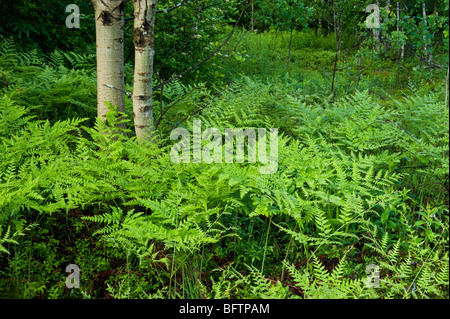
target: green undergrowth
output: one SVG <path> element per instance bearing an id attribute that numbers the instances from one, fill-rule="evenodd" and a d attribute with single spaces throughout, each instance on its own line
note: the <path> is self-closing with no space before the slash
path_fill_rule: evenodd
<path id="1" fill-rule="evenodd" d="M 289 51 L 290 37 L 290 32 L 253 32 L 245 30 L 237 30 L 225 47 L 211 60 L 211 72 L 219 82 L 231 83 L 242 75 L 270 83 L 275 79 L 289 78 L 288 83 L 300 85 L 307 94 L 318 94 L 325 97 L 339 98 L 366 90 L 383 101 L 395 97 L 402 97 L 402 93 L 408 89 L 408 84 L 412 82 L 415 86 L 432 91 L 441 90 L 435 86 L 442 85 L 447 73 L 447 68 L 427 65 L 418 59 L 409 57 L 402 60 L 398 58 L 398 52 L 392 48 L 375 51 L 371 48 L 361 48 L 349 39 L 343 39 L 337 57 L 334 93 L 330 92 L 336 54 L 336 48 L 335 37 L 333 33 L 315 32 L 311 30 L 293 31 L 291 47 Z M 435 59 L 445 61 L 445 54 Z"/>
<path id="2" fill-rule="evenodd" d="M 278 128 L 278 170 L 273 174 L 260 174 L 260 163 L 224 164 L 191 163 L 175 164 L 170 159 L 171 142 L 167 132 L 178 120 L 161 122 L 156 143 L 138 143 L 129 130 L 113 129 L 98 121 L 92 127 L 81 117 L 50 122 L 32 117 L 42 106 L 27 103 L 13 92 L 5 92 L 0 101 L 0 297 L 47 298 L 448 298 L 448 109 L 443 102 L 443 90 L 432 91 L 411 83 L 400 98 L 392 97 L 382 103 L 368 89 L 334 100 L 310 91 L 296 78 L 279 78 L 271 81 L 240 77 L 219 93 L 200 87 L 173 89 L 173 101 L 194 90 L 194 99 L 184 101 L 191 107 L 197 99 L 204 104 L 202 112 L 179 125 L 191 131 L 193 118 L 201 120 L 202 128 L 215 127 L 223 133 L 226 128 Z M 72 262 L 81 268 L 80 289 L 65 289 L 65 267 Z M 380 274 L 379 286 L 371 289 L 366 268 L 369 264 L 378 265 Z M 107 120 L 113 126 L 119 122 L 119 116 L 112 107 Z M 181 118 L 178 104 L 170 111 Z"/>

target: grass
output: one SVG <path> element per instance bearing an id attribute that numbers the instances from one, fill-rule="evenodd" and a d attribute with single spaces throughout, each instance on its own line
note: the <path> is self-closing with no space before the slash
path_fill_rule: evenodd
<path id="1" fill-rule="evenodd" d="M 294 31 L 292 37 L 292 44 L 289 67 L 287 63 L 289 48 L 289 32 L 270 32 L 260 33 L 243 30 L 238 30 L 222 52 L 212 59 L 211 66 L 214 71 L 223 74 L 222 83 L 230 83 L 237 77 L 244 75 L 256 79 L 268 82 L 275 78 L 284 79 L 288 82 L 292 79 L 304 86 L 304 93 L 315 94 L 327 99 L 330 95 L 335 55 L 335 38 L 333 33 L 329 35 L 315 32 L 311 30 Z M 344 52 L 339 53 L 338 67 L 336 76 L 335 93 L 336 98 L 355 93 L 356 86 L 359 91 L 368 90 L 373 94 L 385 99 L 391 95 L 398 97 L 400 92 L 408 88 L 409 83 L 413 83 L 418 87 L 426 87 L 430 88 L 441 82 L 446 74 L 446 70 L 417 68 L 417 62 L 413 60 L 398 61 L 394 56 L 378 57 L 371 51 L 363 52 L 360 56 L 355 55 L 356 51 L 344 48 Z M 357 78 L 363 69 L 361 80 Z M 355 47 L 350 42 L 347 47 Z"/>

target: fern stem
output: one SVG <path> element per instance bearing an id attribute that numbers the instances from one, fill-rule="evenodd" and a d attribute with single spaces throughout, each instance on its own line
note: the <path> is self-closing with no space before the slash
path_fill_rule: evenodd
<path id="1" fill-rule="evenodd" d="M 269 221 L 268 228 L 266 236 L 265 244 L 264 249 L 263 259 L 262 263 L 261 274 L 263 273 L 264 266 L 266 254 L 267 248 L 268 239 L 270 228 L 271 223 L 272 219 L 272 216 L 271 216 Z"/>
<path id="2" fill-rule="evenodd" d="M 291 245 L 294 241 L 293 237 L 292 235 L 289 244 L 287 248 L 285 257 L 285 261 L 287 261 L 287 259 L 289 251 Z M 284 262 L 283 264 L 281 277 L 281 281 L 282 283 L 284 278 L 285 268 L 286 268 Z M 296 223 L 293 230 L 295 232 L 296 229 L 298 225 L 298 223 Z"/>

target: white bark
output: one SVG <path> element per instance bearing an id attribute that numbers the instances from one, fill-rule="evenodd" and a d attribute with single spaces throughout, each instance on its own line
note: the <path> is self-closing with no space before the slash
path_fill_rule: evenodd
<path id="1" fill-rule="evenodd" d="M 124 89 L 124 65 L 123 32 L 124 21 L 123 16 L 124 5 L 122 0 L 92 0 L 95 10 L 96 35 L 97 53 L 97 91 L 98 95 L 97 100 L 97 105 L 98 115 L 106 122 L 106 113 L 109 111 L 104 102 L 110 102 L 113 106 L 117 106 L 117 111 L 121 112 L 125 112 Z"/>
<path id="2" fill-rule="evenodd" d="M 449 105 L 448 104 L 448 100 L 449 84 L 449 77 L 450 67 L 448 67 L 447 75 L 446 80 L 446 87 L 445 102 L 445 106 Z"/>
<path id="3" fill-rule="evenodd" d="M 380 38 L 380 29 L 378 28 L 373 28 L 374 43 L 374 47 L 376 51 L 377 50 L 379 46 Z M 377 0 L 376 3 L 376 4 L 379 9 L 379 0 Z M 378 13 L 380 12 L 379 10 Z"/>
<path id="4" fill-rule="evenodd" d="M 154 50 L 154 28 L 156 9 L 158 0 L 134 0 L 134 33 L 133 33 L 135 48 L 135 67 L 134 80 L 133 103 L 133 111 L 135 131 L 138 139 L 151 140 L 154 128 L 152 106 L 152 97 L 153 93 L 152 86 L 153 64 L 155 51 Z"/>
<path id="5" fill-rule="evenodd" d="M 254 0 L 252 0 L 252 17 L 251 19 L 252 31 L 254 31 Z"/>
<path id="6" fill-rule="evenodd" d="M 431 61 L 432 56 L 431 53 L 428 53 L 428 47 L 426 43 L 426 37 L 424 34 L 423 38 L 424 42 L 424 57 L 430 61 Z M 428 27 L 426 12 L 426 5 L 424 2 L 422 5 L 422 10 L 424 23 L 426 30 Z"/>
<path id="7" fill-rule="evenodd" d="M 384 20 L 385 25 L 388 27 L 389 16 L 390 8 L 390 0 L 388 0 L 386 6 L 386 14 L 387 14 L 385 19 Z M 384 47 L 387 49 L 387 36 L 385 35 L 382 35 L 382 39 Z M 388 30 L 386 30 L 386 34 L 388 33 Z"/>
<path id="8" fill-rule="evenodd" d="M 400 31 L 399 25 L 400 17 L 400 4 L 401 3 L 397 2 L 397 31 Z M 402 61 L 404 58 L 404 45 L 403 43 L 400 51 L 400 55 Z M 403 27 L 402 30 L 403 32 Z"/>

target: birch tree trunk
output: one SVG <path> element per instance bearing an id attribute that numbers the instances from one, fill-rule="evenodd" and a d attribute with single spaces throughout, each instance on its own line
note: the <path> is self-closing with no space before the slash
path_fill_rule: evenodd
<path id="1" fill-rule="evenodd" d="M 156 9 L 158 0 L 134 0 L 134 30 L 133 34 L 135 49 L 135 67 L 134 78 L 133 101 L 133 109 L 134 123 L 137 139 L 151 140 L 154 128 L 153 123 L 152 100 L 153 91 L 152 86 L 153 64 L 155 51 L 154 50 L 154 28 Z"/>
<path id="2" fill-rule="evenodd" d="M 398 1 L 397 3 L 397 32 L 399 32 L 400 30 L 399 24 L 400 20 L 400 5 Z M 400 50 L 400 54 L 399 55 L 402 61 L 404 58 L 404 49 L 405 45 L 403 43 L 402 46 Z M 402 32 L 403 31 L 403 27 L 402 26 L 401 30 Z"/>
<path id="3" fill-rule="evenodd" d="M 287 72 L 290 73 L 289 64 L 290 66 L 291 51 L 292 47 L 293 29 L 293 17 L 291 20 L 290 31 L 290 35 L 289 46 L 288 53 L 287 64 L 286 69 L 287 67 Z"/>
<path id="4" fill-rule="evenodd" d="M 386 11 L 387 15 L 385 19 L 384 18 L 384 23 L 387 27 L 388 25 L 389 16 L 390 8 L 390 0 L 388 0 L 386 6 Z M 382 34 L 381 36 L 383 44 L 383 46 L 384 46 L 386 50 L 388 46 L 387 40 L 387 36 L 388 30 L 386 30 L 385 34 Z"/>
<path id="5" fill-rule="evenodd" d="M 380 39 L 380 29 L 378 28 L 373 28 L 374 45 L 374 49 L 378 51 Z M 379 9 L 379 0 L 377 0 L 376 3 L 376 4 Z"/>
<path id="6" fill-rule="evenodd" d="M 332 79 L 331 89 L 331 93 L 330 94 L 334 97 L 335 80 L 336 76 L 338 59 L 340 48 L 340 34 L 341 30 L 340 23 L 340 15 L 337 19 L 336 13 L 336 9 L 335 0 L 333 0 L 333 18 L 335 34 L 336 49 L 335 56 L 333 72 Z"/>
<path id="7" fill-rule="evenodd" d="M 449 102 L 448 98 L 449 86 L 449 79 L 450 67 L 448 67 L 446 81 L 446 87 L 445 102 L 445 106 L 449 105 L 448 104 L 448 100 Z"/>
<path id="8" fill-rule="evenodd" d="M 97 64 L 97 104 L 98 116 L 106 122 L 106 113 L 109 111 L 104 102 L 110 102 L 113 106 L 117 106 L 117 112 L 125 112 L 124 87 L 124 64 L 123 33 L 124 19 L 123 15 L 124 9 L 124 5 L 123 0 L 91 0 L 95 10 L 96 36 Z"/>
<path id="9" fill-rule="evenodd" d="M 426 37 L 424 34 L 423 38 L 424 42 L 424 58 L 429 60 L 430 62 L 431 60 L 431 53 L 428 53 L 428 47 L 426 43 Z M 424 3 L 422 3 L 422 11 L 425 28 L 428 29 L 428 26 L 426 12 L 426 4 Z"/>
<path id="10" fill-rule="evenodd" d="M 251 21 L 252 29 L 252 33 L 254 30 L 254 0 L 252 0 L 252 16 Z"/>

